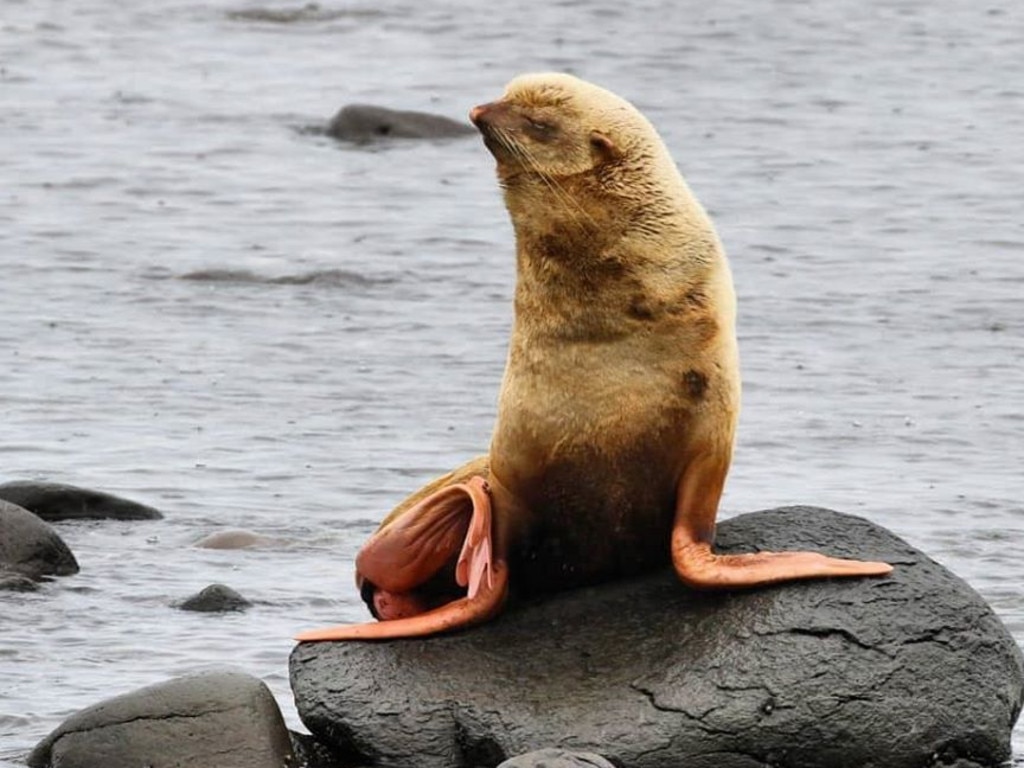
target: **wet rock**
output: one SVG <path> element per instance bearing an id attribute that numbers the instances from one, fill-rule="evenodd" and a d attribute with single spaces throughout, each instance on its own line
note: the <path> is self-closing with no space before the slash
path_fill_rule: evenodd
<path id="1" fill-rule="evenodd" d="M 290 731 L 293 752 L 297 765 L 303 768 L 353 768 L 354 764 L 336 754 L 309 734 Z"/>
<path id="2" fill-rule="evenodd" d="M 235 590 L 223 584 L 212 584 L 184 601 L 178 606 L 181 610 L 199 612 L 223 612 L 242 611 L 251 606 L 252 603 Z"/>
<path id="3" fill-rule="evenodd" d="M 386 642 L 313 643 L 298 645 L 291 655 L 291 680 L 300 716 L 315 737 L 340 751 L 382 766 L 454 767 L 498 764 L 503 758 L 552 745 L 598 753 L 624 768 L 752 768 L 764 765 L 841 768 L 920 768 L 936 756 L 994 766 L 1010 757 L 1010 732 L 1024 697 L 1024 658 L 1012 638 L 984 601 L 964 581 L 887 531 L 862 519 L 816 508 L 790 507 L 745 515 L 720 523 L 719 549 L 730 552 L 799 548 L 895 563 L 895 573 L 885 578 L 817 580 L 736 592 L 700 593 L 687 589 L 668 573 L 561 594 L 535 603 L 516 606 L 494 622 L 469 631 L 435 638 Z"/>
<path id="4" fill-rule="evenodd" d="M 326 130 L 327 135 L 343 140 L 364 143 L 388 138 L 427 139 L 449 138 L 475 134 L 476 130 L 468 124 L 459 122 L 446 117 L 423 112 L 394 110 L 378 106 L 363 104 L 352 104 L 344 107 L 329 121 Z"/>
<path id="5" fill-rule="evenodd" d="M 298 7 L 272 8 L 249 8 L 227 12 L 227 17 L 232 20 L 281 24 L 288 24 L 308 22 L 325 22 L 343 18 L 372 18 L 382 14 L 378 9 L 325 9 L 317 3 L 310 2 Z"/>
<path id="6" fill-rule="evenodd" d="M 562 749 L 548 748 L 527 753 L 505 761 L 500 764 L 497 768 L 616 768 L 609 761 L 597 754 L 584 752 L 574 752 Z"/>
<path id="7" fill-rule="evenodd" d="M 0 567 L 0 591 L 21 592 L 35 591 L 39 589 L 38 582 L 22 574 Z"/>
<path id="8" fill-rule="evenodd" d="M 0 568 L 36 579 L 49 575 L 62 576 L 78 573 L 80 567 L 70 549 L 52 527 L 35 515 L 18 505 L 0 499 Z"/>
<path id="9" fill-rule="evenodd" d="M 160 519 L 164 516 L 154 508 L 107 493 L 64 484 L 27 481 L 16 481 L 0 484 L 0 498 L 29 510 L 44 520 L 51 522 L 66 520 L 104 519 L 125 520 L 143 520 Z"/>
<path id="10" fill-rule="evenodd" d="M 248 531 L 242 530 L 217 531 L 204 537 L 195 543 L 195 547 L 211 549 L 241 549 L 271 546 L 279 542 L 275 539 Z"/>
<path id="11" fill-rule="evenodd" d="M 289 736 L 281 714 L 268 688 L 258 679 L 238 672 L 224 671 L 177 678 L 101 702 L 76 713 L 36 746 L 26 761 L 31 768 L 117 768 L 135 766 L 163 768 L 280 768 L 293 764 Z"/>

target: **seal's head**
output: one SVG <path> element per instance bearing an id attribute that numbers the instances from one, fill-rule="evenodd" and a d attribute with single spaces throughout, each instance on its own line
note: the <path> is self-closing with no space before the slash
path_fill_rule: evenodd
<path id="1" fill-rule="evenodd" d="M 650 122 L 629 102 L 605 89 L 565 73 L 525 74 L 512 80 L 499 100 L 472 108 L 470 116 L 497 162 L 497 173 L 516 234 L 520 253 L 545 254 L 562 263 L 627 261 L 631 252 L 643 253 L 643 262 L 652 260 L 651 253 L 670 255 L 688 249 L 710 258 L 719 248 L 710 222 L 682 179 L 666 147 Z"/>
<path id="2" fill-rule="evenodd" d="M 470 112 L 470 118 L 483 135 L 485 143 L 498 162 L 499 178 L 506 181 L 520 174 L 541 174 L 558 179 L 588 172 L 605 164 L 634 165 L 645 172 L 656 166 L 666 152 L 654 128 L 640 112 L 624 99 L 600 87 L 567 74 L 546 73 L 519 76 L 509 83 L 501 100 L 474 107 Z"/>

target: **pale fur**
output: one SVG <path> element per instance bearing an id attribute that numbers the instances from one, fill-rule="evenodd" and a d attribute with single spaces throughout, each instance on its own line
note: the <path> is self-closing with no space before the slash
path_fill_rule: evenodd
<path id="1" fill-rule="evenodd" d="M 525 447 L 528 462 L 550 458 L 531 454 L 527 445 L 544 446 L 544 453 L 557 453 L 565 441 L 588 440 L 593 442 L 644 439 L 635 432 L 659 428 L 663 402 L 679 398 L 674 391 L 664 392 L 666 371 L 670 378 L 697 369 L 714 379 L 706 400 L 690 408 L 695 417 L 678 435 L 681 466 L 685 465 L 689 446 L 719 453 L 729 462 L 739 407 L 740 383 L 735 331 L 735 298 L 729 267 L 713 225 L 683 179 L 653 125 L 627 101 L 604 89 L 566 74 L 535 74 L 518 77 L 508 85 L 503 100 L 565 117 L 585 132 L 596 131 L 611 139 L 622 158 L 602 188 L 641 211 L 615 240 L 595 245 L 594 262 L 627 264 L 630 281 L 625 287 L 610 280 L 596 295 L 557 280 L 558 267 L 531 253 L 531 239 L 555 226 L 564 232 L 575 220 L 585 229 L 587 222 L 569 208 L 558 211 L 559 197 L 547 195 L 546 186 L 507 183 L 506 199 L 516 231 L 518 256 L 517 312 L 499 404 L 499 416 L 492 449 L 492 468 L 498 473 L 523 471 L 515 465 Z M 658 322 L 638 332 L 610 312 L 625 293 L 643 293 L 653 305 L 673 301 L 690 290 L 702 292 L 708 299 L 705 312 L 715 327 L 714 338 L 701 345 L 689 344 L 685 328 Z M 588 172 L 589 157 L 569 155 L 542 166 L 554 180 Z M 591 329 L 593 315 L 609 310 L 608 328 Z M 588 200 L 577 198 L 572 202 L 585 209 Z"/>

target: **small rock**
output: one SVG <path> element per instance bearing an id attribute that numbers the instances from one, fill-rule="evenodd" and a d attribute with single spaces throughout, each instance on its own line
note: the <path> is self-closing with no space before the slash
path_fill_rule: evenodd
<path id="1" fill-rule="evenodd" d="M 181 610 L 199 612 L 223 612 L 242 611 L 251 606 L 252 603 L 235 590 L 223 584 L 212 584 L 184 601 L 178 606 Z"/>
<path id="2" fill-rule="evenodd" d="M 124 520 L 147 520 L 160 519 L 164 516 L 154 508 L 107 493 L 59 483 L 16 481 L 0 485 L 0 498 L 27 509 L 48 522 L 67 520 L 107 519 Z"/>
<path id="3" fill-rule="evenodd" d="M 597 754 L 585 752 L 575 752 L 562 749 L 550 748 L 533 751 L 513 758 L 501 763 L 497 768 L 616 768 L 609 761 Z"/>
<path id="4" fill-rule="evenodd" d="M 80 567 L 70 549 L 52 527 L 32 513 L 15 504 L 0 500 L 0 566 L 34 579 L 49 575 L 62 576 L 76 574 Z"/>
<path id="5" fill-rule="evenodd" d="M 215 531 L 196 542 L 195 546 L 199 548 L 214 549 L 241 549 L 271 546 L 277 543 L 275 539 L 248 531 L 242 530 Z"/>
<path id="6" fill-rule="evenodd" d="M 30 768 L 248 768 L 281 768 L 294 765 L 288 731 L 272 694 L 260 680 L 237 671 L 206 673 L 177 678 L 101 702 L 73 715 L 37 745 L 26 760 Z"/>
<path id="7" fill-rule="evenodd" d="M 363 104 L 352 104 L 344 107 L 331 119 L 326 128 L 327 135 L 343 140 L 364 143 L 387 138 L 418 139 L 451 138 L 473 134 L 477 131 L 469 124 L 456 121 L 446 117 L 423 112 L 395 110 L 378 106 Z"/>
<path id="8" fill-rule="evenodd" d="M 0 591 L 22 592 L 35 591 L 39 589 L 38 582 L 22 574 L 0 567 Z"/>

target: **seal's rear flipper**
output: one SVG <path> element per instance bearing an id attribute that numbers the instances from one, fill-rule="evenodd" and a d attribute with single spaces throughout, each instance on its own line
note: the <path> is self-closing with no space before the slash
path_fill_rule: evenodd
<path id="1" fill-rule="evenodd" d="M 492 508 L 486 480 L 477 476 L 438 490 L 391 519 L 365 544 L 356 559 L 357 581 L 379 623 L 345 626 L 303 633 L 296 638 L 301 641 L 387 638 L 429 635 L 486 620 L 500 611 L 509 587 L 505 563 L 493 556 Z M 466 597 L 454 597 L 463 590 Z"/>
<path id="2" fill-rule="evenodd" d="M 343 640 L 374 640 L 428 636 L 456 629 L 466 628 L 486 621 L 500 612 L 508 591 L 508 573 L 505 563 L 497 561 L 489 571 L 489 578 L 484 581 L 474 597 L 459 598 L 440 607 L 418 615 L 405 618 L 352 625 L 343 625 L 300 633 L 295 638 L 300 642 Z"/>
<path id="3" fill-rule="evenodd" d="M 811 552 L 765 552 L 737 555 L 717 555 L 712 552 L 715 517 L 729 462 L 717 456 L 704 455 L 691 462 L 680 481 L 671 546 L 673 564 L 680 579 L 689 585 L 698 588 L 740 588 L 793 580 L 826 577 L 877 576 L 889 574 L 893 567 L 887 563 L 834 558 Z"/>

